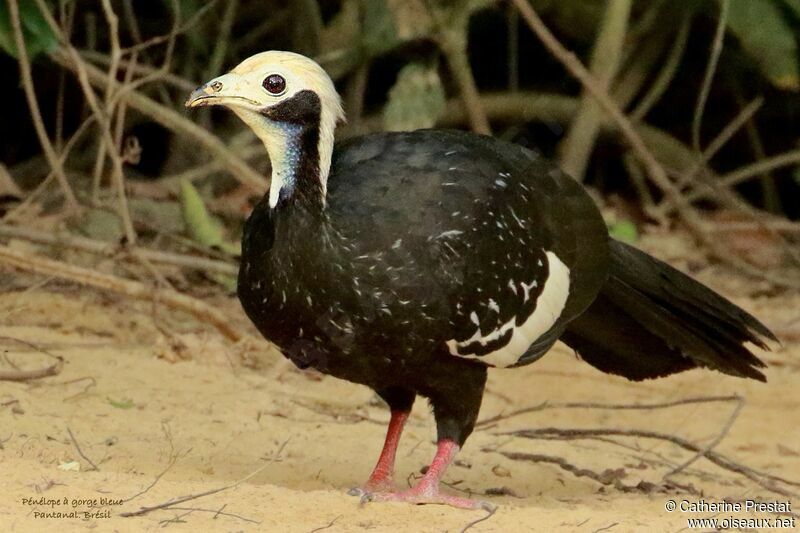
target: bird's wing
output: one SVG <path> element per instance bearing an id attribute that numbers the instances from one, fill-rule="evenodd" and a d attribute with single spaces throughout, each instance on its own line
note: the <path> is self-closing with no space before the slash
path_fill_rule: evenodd
<path id="1" fill-rule="evenodd" d="M 403 134 L 372 135 L 342 146 L 334 161 L 329 193 L 331 212 L 348 215 L 339 217 L 357 248 L 352 260 L 372 262 L 367 291 L 380 289 L 386 314 L 396 321 L 415 323 L 454 356 L 477 360 L 495 366 L 511 366 L 529 362 L 545 352 L 555 341 L 566 324 L 590 304 L 605 279 L 608 265 L 608 234 L 599 212 L 584 189 L 536 154 L 521 147 L 490 138 L 463 133 L 429 130 Z"/>

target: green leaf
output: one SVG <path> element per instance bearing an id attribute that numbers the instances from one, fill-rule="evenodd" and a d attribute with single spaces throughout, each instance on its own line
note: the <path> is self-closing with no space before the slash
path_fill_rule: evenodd
<path id="1" fill-rule="evenodd" d="M 774 85 L 780 88 L 796 91 L 800 89 L 800 73 L 798 67 L 798 48 L 796 38 L 789 23 L 785 18 L 778 3 L 772 0 L 731 0 L 727 26 L 738 38 L 745 50 L 758 65 L 760 69 Z M 787 0 L 790 7 L 797 3 L 792 0 Z"/>
<path id="2" fill-rule="evenodd" d="M 14 36 L 10 21 L 7 2 L 0 3 L 0 47 L 8 54 L 16 58 L 16 47 L 14 41 Z"/>
<path id="3" fill-rule="evenodd" d="M 224 226 L 221 221 L 208 212 L 203 200 L 196 188 L 187 180 L 182 180 L 180 196 L 183 218 L 189 235 L 195 242 L 210 248 L 216 248 L 235 255 L 240 253 L 239 247 L 225 240 Z"/>
<path id="4" fill-rule="evenodd" d="M 116 408 L 121 409 L 130 409 L 134 407 L 134 403 L 132 399 L 125 399 L 118 401 L 114 400 L 109 397 L 106 398 L 109 404 Z"/>
<path id="5" fill-rule="evenodd" d="M 622 220 L 609 225 L 609 234 L 614 238 L 623 242 L 630 243 L 635 243 L 638 239 L 638 231 L 637 227 L 633 222 L 626 220 Z"/>
<path id="6" fill-rule="evenodd" d="M 35 0 L 19 0 L 19 11 L 26 48 L 29 56 L 32 59 L 42 52 L 50 52 L 59 45 L 56 37 L 36 4 Z M 13 29 L 11 24 L 10 13 L 7 2 L 1 2 L 0 7 L 0 48 L 13 57 L 18 57 Z"/>
<path id="7" fill-rule="evenodd" d="M 418 63 L 412 63 L 402 68 L 396 82 L 389 92 L 389 99 L 383 111 L 383 124 L 385 129 L 391 131 L 407 131 L 434 126 L 444 110 L 446 104 L 444 91 L 437 70 L 433 67 Z"/>

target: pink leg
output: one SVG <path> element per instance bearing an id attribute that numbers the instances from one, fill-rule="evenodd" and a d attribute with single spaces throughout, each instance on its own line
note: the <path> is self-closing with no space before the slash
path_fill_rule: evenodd
<path id="1" fill-rule="evenodd" d="M 367 493 L 363 495 L 362 501 L 393 501 L 420 504 L 440 504 L 449 505 L 460 508 L 493 510 L 494 506 L 488 502 L 449 495 L 440 492 L 440 483 L 445 471 L 452 461 L 460 448 L 454 441 L 447 439 L 439 441 L 436 454 L 427 471 L 415 487 L 401 492 L 375 493 Z"/>
<path id="2" fill-rule="evenodd" d="M 370 477 L 365 486 L 366 491 L 374 492 L 389 491 L 394 488 L 393 477 L 396 454 L 400 438 L 405 424 L 409 415 L 409 411 L 398 411 L 392 410 L 384 445 L 382 451 L 375 467 Z"/>

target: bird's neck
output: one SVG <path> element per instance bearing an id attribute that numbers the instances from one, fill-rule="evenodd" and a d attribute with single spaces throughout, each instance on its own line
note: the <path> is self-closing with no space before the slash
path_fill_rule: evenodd
<path id="1" fill-rule="evenodd" d="M 299 207 L 312 212 L 323 212 L 325 205 L 327 174 L 330 164 L 333 140 L 321 139 L 319 122 L 301 124 L 275 121 L 256 114 L 248 114 L 240 116 L 254 131 L 264 144 L 268 152 L 272 168 L 271 183 L 269 193 L 269 204 L 271 209 L 284 209 Z"/>

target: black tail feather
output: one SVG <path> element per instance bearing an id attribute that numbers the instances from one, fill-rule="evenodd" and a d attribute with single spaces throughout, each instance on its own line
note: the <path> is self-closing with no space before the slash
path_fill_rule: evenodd
<path id="1" fill-rule="evenodd" d="M 766 381 L 765 375 L 757 369 L 766 366 L 744 344 L 749 342 L 766 349 L 765 339 L 776 340 L 773 334 L 754 317 L 705 286 L 666 264 L 631 246 L 612 240 L 610 276 L 598 297 L 583 315 L 571 322 L 561 339 L 580 354 L 582 358 L 600 370 L 638 380 L 663 376 L 696 367 L 707 367 L 732 375 Z"/>

